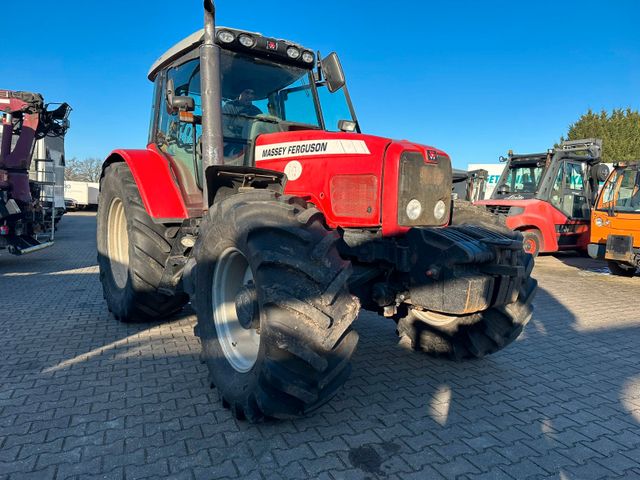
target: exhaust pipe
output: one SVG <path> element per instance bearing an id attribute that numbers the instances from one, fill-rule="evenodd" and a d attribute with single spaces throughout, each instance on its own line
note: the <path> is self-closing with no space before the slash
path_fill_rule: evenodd
<path id="1" fill-rule="evenodd" d="M 208 209 L 208 192 L 206 176 L 207 167 L 224 164 L 221 99 L 220 58 L 220 48 L 215 42 L 215 6 L 213 0 L 204 0 L 204 13 L 204 41 L 200 49 L 201 87 L 202 115 L 202 172 L 204 208 Z"/>

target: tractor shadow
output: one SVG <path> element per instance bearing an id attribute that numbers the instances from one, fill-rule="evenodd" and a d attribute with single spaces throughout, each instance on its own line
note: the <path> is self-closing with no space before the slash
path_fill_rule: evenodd
<path id="1" fill-rule="evenodd" d="M 348 404 L 359 398 L 359 407 L 345 409 L 371 423 L 380 422 L 380 427 L 371 429 L 381 440 L 368 444 L 382 461 L 379 472 L 397 472 L 399 458 L 411 466 L 427 469 L 436 464 L 438 472 L 448 478 L 488 472 L 495 478 L 505 474 L 519 479 L 529 475 L 556 478 L 610 477 L 627 473 L 637 476 L 635 450 L 640 444 L 638 432 L 640 417 L 639 327 L 585 328 L 570 310 L 550 292 L 541 288 L 535 301 L 537 309 L 532 320 L 519 340 L 503 351 L 479 361 L 455 363 L 425 357 L 406 349 L 392 350 L 381 343 L 380 331 L 371 332 L 361 319 L 356 327 L 361 332 L 362 347 L 355 361 L 354 375 L 345 392 L 327 408 L 338 411 L 324 414 L 330 424 L 340 418 L 342 398 Z M 385 343 L 391 343 L 392 329 L 385 327 Z M 389 444 L 395 445 L 397 450 L 390 453 Z"/>
<path id="2" fill-rule="evenodd" d="M 541 262 L 545 266 L 552 266 L 554 262 L 571 268 L 579 271 L 590 272 L 605 276 L 610 274 L 607 266 L 607 262 L 603 260 L 598 260 L 590 258 L 588 255 L 577 252 L 569 251 L 564 252 L 558 252 L 551 254 L 544 254 L 539 257 L 537 262 Z"/>

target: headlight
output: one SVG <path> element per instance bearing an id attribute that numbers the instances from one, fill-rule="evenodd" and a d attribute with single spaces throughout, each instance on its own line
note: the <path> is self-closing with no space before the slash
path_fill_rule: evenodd
<path id="1" fill-rule="evenodd" d="M 244 34 L 243 34 L 239 36 L 239 43 L 248 48 L 252 48 L 256 43 L 256 40 L 252 37 L 248 35 Z"/>
<path id="2" fill-rule="evenodd" d="M 513 216 L 523 214 L 525 209 L 522 207 L 517 207 L 513 206 L 511 207 L 510 207 L 508 212 L 508 216 Z"/>
<path id="3" fill-rule="evenodd" d="M 235 39 L 235 35 L 231 32 L 225 30 L 218 32 L 218 38 L 221 42 L 226 43 L 232 43 Z"/>
<path id="4" fill-rule="evenodd" d="M 420 202 L 416 199 L 412 199 L 407 205 L 406 209 L 406 213 L 408 218 L 413 221 L 417 220 L 420 216 L 422 212 L 422 206 Z"/>
<path id="5" fill-rule="evenodd" d="M 602 227 L 604 225 L 604 221 L 600 217 L 596 217 L 595 222 L 596 226 L 598 227 Z"/>
<path id="6" fill-rule="evenodd" d="M 446 213 L 446 205 L 444 201 L 440 200 L 436 204 L 434 208 L 434 216 L 438 221 L 442 221 L 443 220 Z"/>
<path id="7" fill-rule="evenodd" d="M 304 51 L 302 55 L 302 60 L 307 63 L 313 63 L 314 59 L 314 54 L 308 51 Z"/>
<path id="8" fill-rule="evenodd" d="M 293 59 L 296 59 L 300 57 L 300 50 L 297 48 L 293 47 L 289 47 L 286 51 L 288 56 Z"/>

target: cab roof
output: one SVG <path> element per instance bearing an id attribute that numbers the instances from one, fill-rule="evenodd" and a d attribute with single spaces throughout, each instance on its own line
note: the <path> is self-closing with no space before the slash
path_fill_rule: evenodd
<path id="1" fill-rule="evenodd" d="M 204 29 L 200 29 L 177 43 L 169 49 L 154 62 L 148 73 L 149 80 L 153 81 L 160 70 L 177 59 L 197 48 L 204 42 Z M 221 26 L 216 26 L 216 34 L 222 30 L 226 30 L 248 34 L 255 37 L 264 37 L 261 33 L 242 30 Z M 297 47 L 302 50 L 307 50 L 297 43 L 281 39 L 272 39 L 285 44 Z M 217 43 L 217 34 L 216 41 Z"/>
<path id="2" fill-rule="evenodd" d="M 151 67 L 148 73 L 148 78 L 153 81 L 158 72 L 165 66 L 186 53 L 196 48 L 204 42 L 204 29 L 200 29 L 174 45 L 158 58 Z"/>

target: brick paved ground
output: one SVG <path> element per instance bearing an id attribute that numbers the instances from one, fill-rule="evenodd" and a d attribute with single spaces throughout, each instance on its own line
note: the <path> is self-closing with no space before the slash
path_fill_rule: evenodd
<path id="1" fill-rule="evenodd" d="M 366 313 L 356 323 L 362 338 L 351 379 L 335 400 L 307 419 L 254 426 L 234 421 L 207 386 L 205 368 L 198 362 L 198 343 L 192 332 L 194 317 L 189 315 L 152 325 L 123 325 L 110 318 L 102 299 L 95 263 L 94 216 L 79 213 L 64 218 L 55 247 L 22 259 L 0 252 L 0 478 L 161 478 L 400 478 L 405 479 L 476 478 L 640 478 L 640 313 L 636 305 L 640 279 L 614 278 L 599 271 L 604 266 L 584 259 L 542 257 L 535 272 L 541 284 L 536 313 L 524 336 L 508 350 L 481 361 L 459 364 L 430 359 L 397 346 L 393 323 Z"/>

